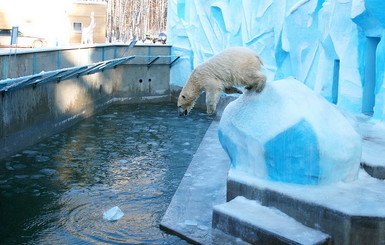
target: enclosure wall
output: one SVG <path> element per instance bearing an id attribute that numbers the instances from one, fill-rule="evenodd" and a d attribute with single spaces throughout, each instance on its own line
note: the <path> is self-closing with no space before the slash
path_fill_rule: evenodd
<path id="1" fill-rule="evenodd" d="M 43 138 L 59 131 L 93 114 L 97 111 L 113 103 L 133 103 L 149 101 L 170 101 L 169 76 L 170 65 L 155 62 L 149 67 L 147 58 L 101 72 L 61 81 L 51 81 L 40 86 L 26 86 L 10 91 L 3 92 L 0 96 L 0 158 L 3 158 L 20 150 L 27 146 L 37 142 Z M 37 53 L 33 52 L 19 53 L 15 55 L 0 55 L 0 61 L 5 67 L 2 71 L 1 78 L 13 78 L 61 68 L 89 64 L 104 60 L 133 55 L 170 55 L 170 46 L 136 46 L 129 50 L 126 46 L 102 46 L 81 49 L 51 50 Z M 11 66 L 8 62 L 12 62 Z"/>

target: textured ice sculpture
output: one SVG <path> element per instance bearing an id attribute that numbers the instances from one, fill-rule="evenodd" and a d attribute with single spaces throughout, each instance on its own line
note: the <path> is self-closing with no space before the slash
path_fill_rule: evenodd
<path id="1" fill-rule="evenodd" d="M 385 0 L 330 0 L 314 1 L 304 0 L 218 1 L 196 0 L 192 1 L 182 0 L 169 0 L 167 13 L 168 43 L 172 45 L 172 54 L 182 57 L 171 67 L 170 84 L 183 87 L 193 69 L 208 58 L 231 46 L 245 46 L 255 50 L 262 59 L 264 64 L 265 74 L 269 80 L 276 80 L 291 76 L 295 76 L 313 90 L 345 110 L 357 113 L 365 112 L 380 120 L 385 122 L 385 37 Z"/>
<path id="2" fill-rule="evenodd" d="M 228 105 L 223 113 L 219 128 L 219 140 L 231 159 L 231 170 L 254 177 L 300 184 L 324 184 L 336 182 L 341 180 L 350 181 L 356 178 L 360 164 L 361 154 L 361 141 L 359 136 L 344 116 L 337 110 L 335 106 L 316 94 L 302 83 L 294 79 L 286 79 L 267 83 L 266 88 L 259 94 L 252 92 L 248 92 L 242 95 L 236 100 Z"/>

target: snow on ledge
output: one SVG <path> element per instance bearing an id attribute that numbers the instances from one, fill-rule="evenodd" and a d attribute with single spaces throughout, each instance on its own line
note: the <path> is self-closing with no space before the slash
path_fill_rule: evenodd
<path id="1" fill-rule="evenodd" d="M 361 169 L 357 180 L 349 183 L 339 182 L 334 184 L 317 186 L 310 186 L 279 182 L 274 182 L 262 179 L 258 179 L 248 176 L 243 173 L 230 170 L 228 179 L 251 186 L 257 187 L 260 189 L 269 189 L 292 197 L 304 201 L 324 206 L 349 215 L 375 217 L 385 217 L 385 181 L 383 180 L 376 179 L 368 175 L 365 171 Z"/>

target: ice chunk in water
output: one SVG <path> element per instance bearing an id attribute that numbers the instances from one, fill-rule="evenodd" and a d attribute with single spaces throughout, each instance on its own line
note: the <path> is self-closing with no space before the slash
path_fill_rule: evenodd
<path id="1" fill-rule="evenodd" d="M 123 217 L 124 215 L 124 214 L 121 209 L 117 206 L 114 207 L 103 213 L 103 218 L 109 221 L 115 221 Z"/>

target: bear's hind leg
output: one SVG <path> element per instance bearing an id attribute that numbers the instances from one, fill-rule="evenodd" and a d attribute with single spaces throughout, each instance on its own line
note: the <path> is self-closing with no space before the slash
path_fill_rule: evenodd
<path id="1" fill-rule="evenodd" d="M 266 78 L 262 73 L 261 77 L 258 77 L 259 82 L 257 84 L 255 87 L 255 91 L 258 93 L 262 92 L 262 91 L 264 88 L 266 84 Z"/>
<path id="2" fill-rule="evenodd" d="M 255 86 L 250 85 L 245 87 L 245 89 L 247 89 L 249 91 L 256 91 L 254 92 L 258 93 L 262 92 L 263 88 L 264 90 L 265 84 L 264 82 L 263 84 Z"/>
<path id="3" fill-rule="evenodd" d="M 245 88 L 250 91 L 251 90 L 253 89 L 253 86 L 249 85 L 250 86 L 246 86 Z"/>
<path id="4" fill-rule="evenodd" d="M 258 93 L 259 93 L 264 89 L 266 81 L 266 77 L 264 74 L 254 67 L 246 70 L 245 73 L 246 74 L 245 81 L 247 81 L 247 84 L 245 88 L 250 91 L 253 90 Z"/>

